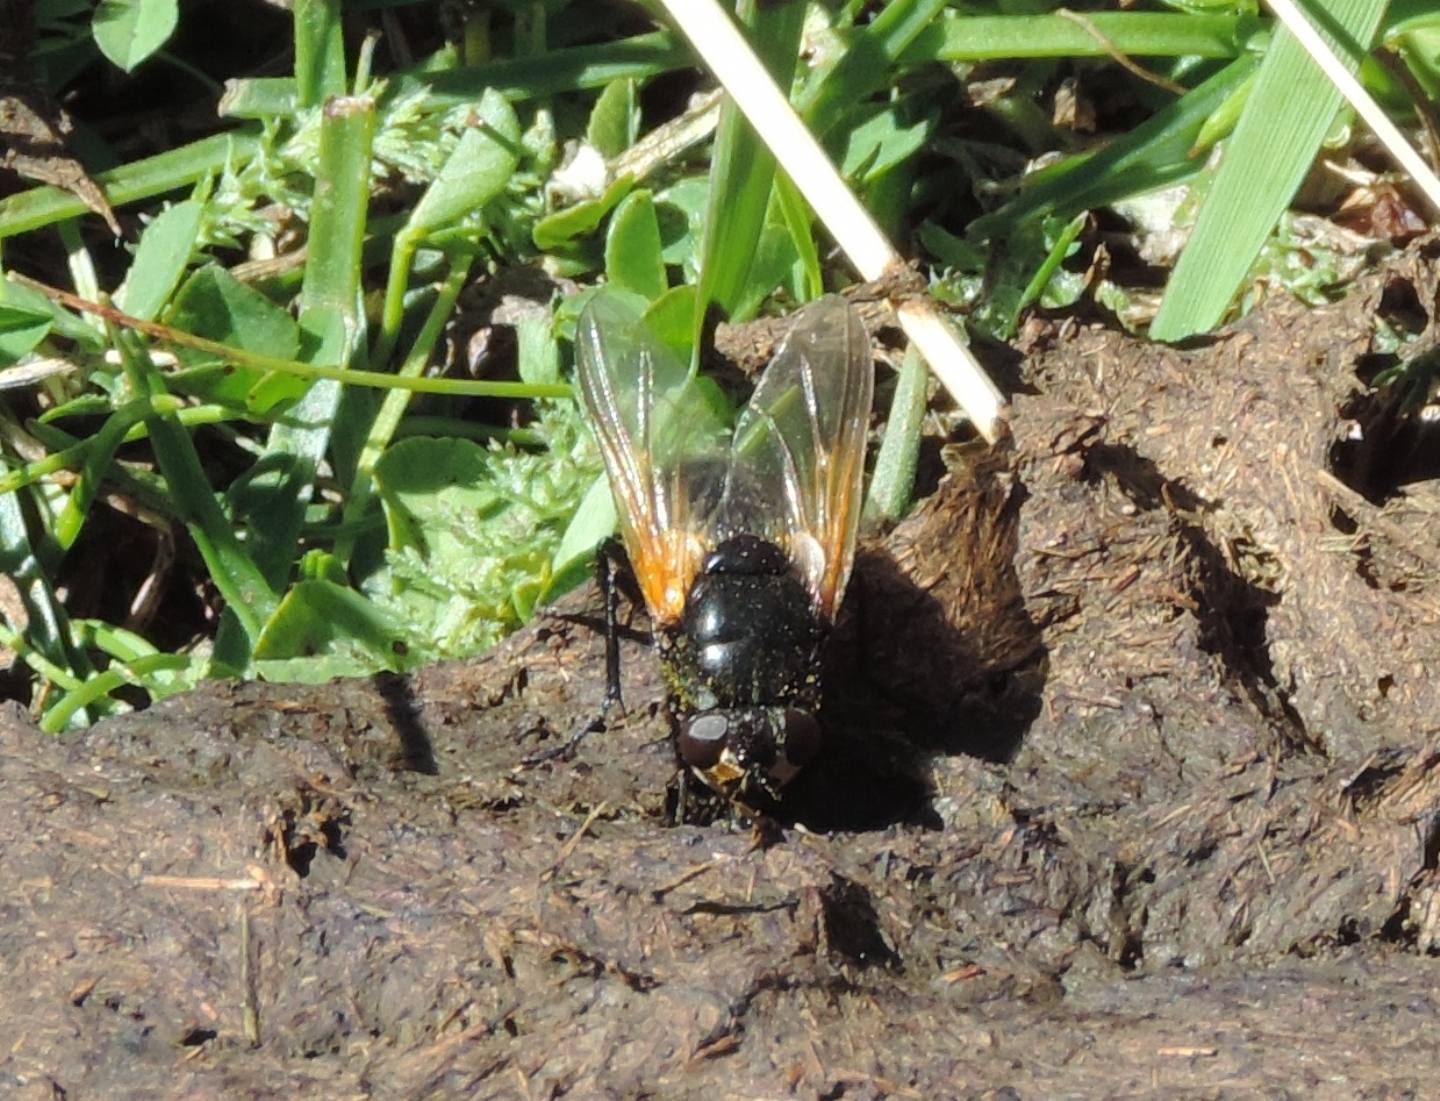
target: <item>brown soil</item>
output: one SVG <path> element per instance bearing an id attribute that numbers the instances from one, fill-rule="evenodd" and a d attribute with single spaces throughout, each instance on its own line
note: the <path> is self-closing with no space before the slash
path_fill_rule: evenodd
<path id="1" fill-rule="evenodd" d="M 562 763 L 517 767 L 599 705 L 604 686 L 591 592 L 479 660 L 401 677 L 310 687 L 221 684 L 59 742 L 40 735 L 18 709 L 0 713 L 0 1095 L 20 1097 L 694 1098 L 1422 1097 L 1435 1091 L 1440 928 L 1440 551 L 1433 434 L 1395 405 L 1366 399 L 1362 381 L 1377 368 L 1376 316 L 1437 339 L 1433 242 L 1371 277 L 1341 304 L 1315 311 L 1278 301 L 1204 346 L 1166 350 L 1073 322 L 1027 329 L 1011 453 L 951 456 L 950 472 L 916 516 L 866 550 L 828 663 L 827 754 L 791 791 L 777 841 L 763 847 L 736 824 L 672 825 L 674 767 L 642 615 L 625 638 L 627 718 Z"/>

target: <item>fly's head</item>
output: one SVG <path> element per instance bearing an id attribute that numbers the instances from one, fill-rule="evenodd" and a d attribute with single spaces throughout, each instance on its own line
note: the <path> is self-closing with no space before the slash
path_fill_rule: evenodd
<path id="1" fill-rule="evenodd" d="M 686 715 L 680 719 L 676 743 L 681 760 L 714 790 L 727 797 L 745 803 L 756 792 L 775 800 L 784 786 L 819 753 L 822 738 L 819 723 L 811 711 L 794 707 L 762 707 L 728 708 L 715 707 Z"/>

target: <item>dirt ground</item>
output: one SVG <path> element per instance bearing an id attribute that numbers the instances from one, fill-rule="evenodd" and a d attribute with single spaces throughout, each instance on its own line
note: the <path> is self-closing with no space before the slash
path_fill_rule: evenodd
<path id="1" fill-rule="evenodd" d="M 599 705 L 604 686 L 593 589 L 584 591 L 483 659 L 396 677 L 312 687 L 220 684 L 58 742 L 39 734 L 18 707 L 0 712 L 0 1096 L 24 1098 L 1400 1098 L 1436 1097 L 1440 995 L 1440 554 L 1435 425 L 1364 390 L 1385 358 L 1376 321 L 1440 340 L 1433 241 L 1371 276 L 1340 304 L 1314 311 L 1279 301 L 1203 345 L 1163 350 L 1083 322 L 1035 322 L 992 362 L 1015 392 L 1013 451 L 947 454 L 949 471 L 916 515 L 865 549 L 827 665 L 826 754 L 790 791 L 778 839 L 764 847 L 740 824 L 673 825 L 674 767 L 643 615 L 635 613 L 624 645 L 627 717 L 563 762 L 518 768 Z"/>

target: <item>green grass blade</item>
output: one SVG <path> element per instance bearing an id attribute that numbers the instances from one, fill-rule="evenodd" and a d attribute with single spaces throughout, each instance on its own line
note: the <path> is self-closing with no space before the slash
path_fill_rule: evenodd
<path id="1" fill-rule="evenodd" d="M 277 604 L 277 596 L 240 541 L 230 521 L 221 508 L 188 431 L 173 414 L 159 411 L 169 398 L 163 378 L 136 337 L 111 325 L 108 330 L 133 388 L 150 406 L 145 422 L 157 463 L 168 492 L 168 509 L 182 518 L 215 584 L 248 638 L 256 638 L 261 624 Z"/>
<path id="2" fill-rule="evenodd" d="M 119 447 L 133 427 L 151 412 L 150 402 L 139 400 L 128 403 L 115 411 L 89 440 L 80 473 L 54 525 L 54 537 L 61 550 L 68 550 L 79 536 L 90 508 L 99 492 L 105 476 Z"/>
<path id="3" fill-rule="evenodd" d="M 815 133 L 824 135 L 848 109 L 890 83 L 900 60 L 919 38 L 932 26 L 945 7 L 945 0 L 894 0 L 857 36 L 847 51 L 833 67 L 813 74 L 800 98 L 799 106 L 802 114 Z"/>
<path id="4" fill-rule="evenodd" d="M 654 32 L 612 42 L 554 50 L 539 56 L 515 58 L 439 72 L 416 72 L 395 80 L 395 94 L 402 94 L 423 84 L 431 89 L 430 106 L 438 111 L 475 102 L 490 87 L 513 101 L 535 99 L 569 91 L 599 88 L 621 79 L 643 80 L 665 72 L 691 66 L 694 60 L 686 44 L 665 32 Z"/>
<path id="5" fill-rule="evenodd" d="M 1258 60 L 1246 54 L 1099 152 L 1075 158 L 1033 175 L 1020 195 L 996 210 L 973 221 L 967 235 L 972 240 L 1000 239 L 1015 231 L 1020 224 L 1050 215 L 1068 217 L 1085 210 L 1169 183 L 1197 170 L 1201 166 L 1192 154 L 1195 139 L 1213 113 L 1223 107 L 1233 91 L 1255 70 Z"/>
<path id="6" fill-rule="evenodd" d="M 311 361 L 337 368 L 349 362 L 360 346 L 361 317 L 358 310 L 361 249 L 368 205 L 375 104 L 368 96 L 329 100 L 323 120 L 306 270 L 301 293 L 300 326 L 312 342 Z M 336 380 L 320 380 L 311 385 L 304 396 L 271 431 L 257 469 L 264 480 L 250 482 L 252 512 L 247 516 L 256 562 L 272 585 L 281 586 L 286 582 L 320 463 L 332 446 L 332 435 L 341 416 L 343 386 Z"/>
<path id="7" fill-rule="evenodd" d="M 73 644 L 68 618 L 49 581 L 46 571 L 35 553 L 21 494 L 8 493 L 0 496 L 0 569 L 16 590 L 27 619 L 22 646 L 12 646 L 25 657 L 28 650 L 36 657 L 31 666 L 63 687 L 63 682 L 46 672 L 66 670 L 67 674 L 83 678 L 94 672 L 85 653 Z M 80 715 L 81 721 L 88 721 L 89 715 Z"/>
<path id="8" fill-rule="evenodd" d="M 377 368 L 386 366 L 400 334 L 404 313 L 404 301 L 415 251 L 428 236 L 478 211 L 503 193 L 520 160 L 521 126 L 512 106 L 499 94 L 488 90 L 480 101 L 472 125 L 466 129 L 444 167 L 417 202 L 403 228 L 395 235 L 379 334 L 371 360 Z"/>
<path id="9" fill-rule="evenodd" d="M 912 502 L 926 406 L 929 371 L 916 346 L 912 342 L 907 348 L 900 370 L 887 421 L 885 433 L 877 456 L 866 502 L 865 515 L 867 519 L 894 522 L 902 518 Z"/>
<path id="10" fill-rule="evenodd" d="M 342 0 L 294 0 L 293 9 L 295 56 L 295 73 L 298 103 L 302 107 L 316 107 L 327 98 L 344 94 L 346 87 L 345 57 L 341 14 Z"/>
<path id="11" fill-rule="evenodd" d="M 393 439 L 410 399 L 408 391 L 396 390 L 387 393 L 372 424 L 358 460 L 343 513 L 342 525 L 357 529 L 373 497 L 373 471 L 385 449 Z M 440 290 L 423 327 L 399 371 L 400 376 L 414 377 L 423 372 L 450 319 L 456 302 L 466 283 L 474 258 L 473 251 L 455 255 L 450 272 Z M 343 563 L 348 563 L 354 546 L 354 529 L 336 539 L 334 554 Z"/>
<path id="12" fill-rule="evenodd" d="M 430 89 L 420 109 L 428 113 L 443 112 L 475 102 L 489 89 L 514 102 L 542 99 L 561 93 L 604 87 L 616 81 L 645 79 L 694 64 L 687 47 L 666 32 L 654 32 L 611 42 L 552 50 L 541 55 L 502 59 L 445 70 L 413 69 L 391 80 L 389 96 L 411 95 L 423 87 Z M 264 119 L 291 115 L 298 107 L 298 90 L 294 79 L 269 77 L 230 80 L 218 109 L 221 116 L 242 119 Z"/>
<path id="13" fill-rule="evenodd" d="M 722 107 L 712 154 L 709 197 L 704 222 L 695 323 L 697 334 L 713 302 L 732 320 L 744 320 L 730 315 L 746 294 L 746 283 L 765 220 L 776 161 L 728 97 Z M 794 1 L 768 7 L 753 0 L 742 0 L 736 13 L 758 55 L 782 89 L 788 88 L 794 75 L 805 5 Z"/>
<path id="14" fill-rule="evenodd" d="M 181 654 L 154 653 L 142 656 L 128 662 L 118 663 L 102 673 L 89 676 L 81 685 L 63 695 L 41 721 L 41 729 L 56 734 L 82 709 L 96 703 L 125 684 L 135 684 L 149 687 L 148 682 L 156 672 L 182 670 L 192 666 L 193 659 Z"/>
<path id="15" fill-rule="evenodd" d="M 1289 32 L 1282 29 L 1276 33 L 1202 207 L 1194 231 L 1173 272 L 1149 335 L 1156 340 L 1177 340 L 1210 329 L 1220 322 L 1264 243 L 1309 170 L 1340 105 L 1342 97 Z M 1328 0 L 1317 28 L 1354 71 L 1373 38 L 1386 6 L 1385 0 Z"/>
<path id="16" fill-rule="evenodd" d="M 1228 58 L 1237 56 L 1261 26 L 1253 16 L 1132 12 L 1087 12 L 1083 19 L 1095 29 L 1093 34 L 1081 21 L 1056 14 L 972 16 L 952 11 L 926 28 L 900 55 L 900 64 L 912 65 L 930 61 L 977 61 L 1026 58 L 1111 56 L 1112 48 L 1133 56 Z"/>
<path id="17" fill-rule="evenodd" d="M 97 174 L 95 178 L 114 207 L 164 194 L 193 184 L 204 177 L 221 170 L 228 161 L 239 163 L 249 160 L 258 149 L 258 137 L 248 132 L 235 131 L 217 135 Z M 89 213 L 89 208 L 72 192 L 51 185 L 27 190 L 0 200 L 0 239 Z"/>

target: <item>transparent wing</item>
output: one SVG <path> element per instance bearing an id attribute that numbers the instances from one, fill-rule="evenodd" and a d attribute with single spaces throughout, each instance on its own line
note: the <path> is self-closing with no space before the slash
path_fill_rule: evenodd
<path id="1" fill-rule="evenodd" d="M 617 295 L 602 293 L 594 296 L 582 314 L 577 327 L 577 374 L 584 405 L 599 442 L 620 520 L 621 533 L 639 584 L 653 618 L 662 623 L 674 622 L 681 614 L 688 589 L 710 544 L 700 519 L 715 512 L 725 460 L 723 420 L 689 372 L 649 328 L 640 313 Z"/>
<path id="2" fill-rule="evenodd" d="M 729 469 L 716 523 L 719 538 L 742 531 L 761 535 L 786 549 L 804 576 L 821 614 L 834 620 L 853 561 L 861 507 L 865 446 L 873 394 L 873 374 L 869 339 L 860 318 L 844 299 L 832 294 L 798 311 L 793 325 L 736 424 Z"/>

